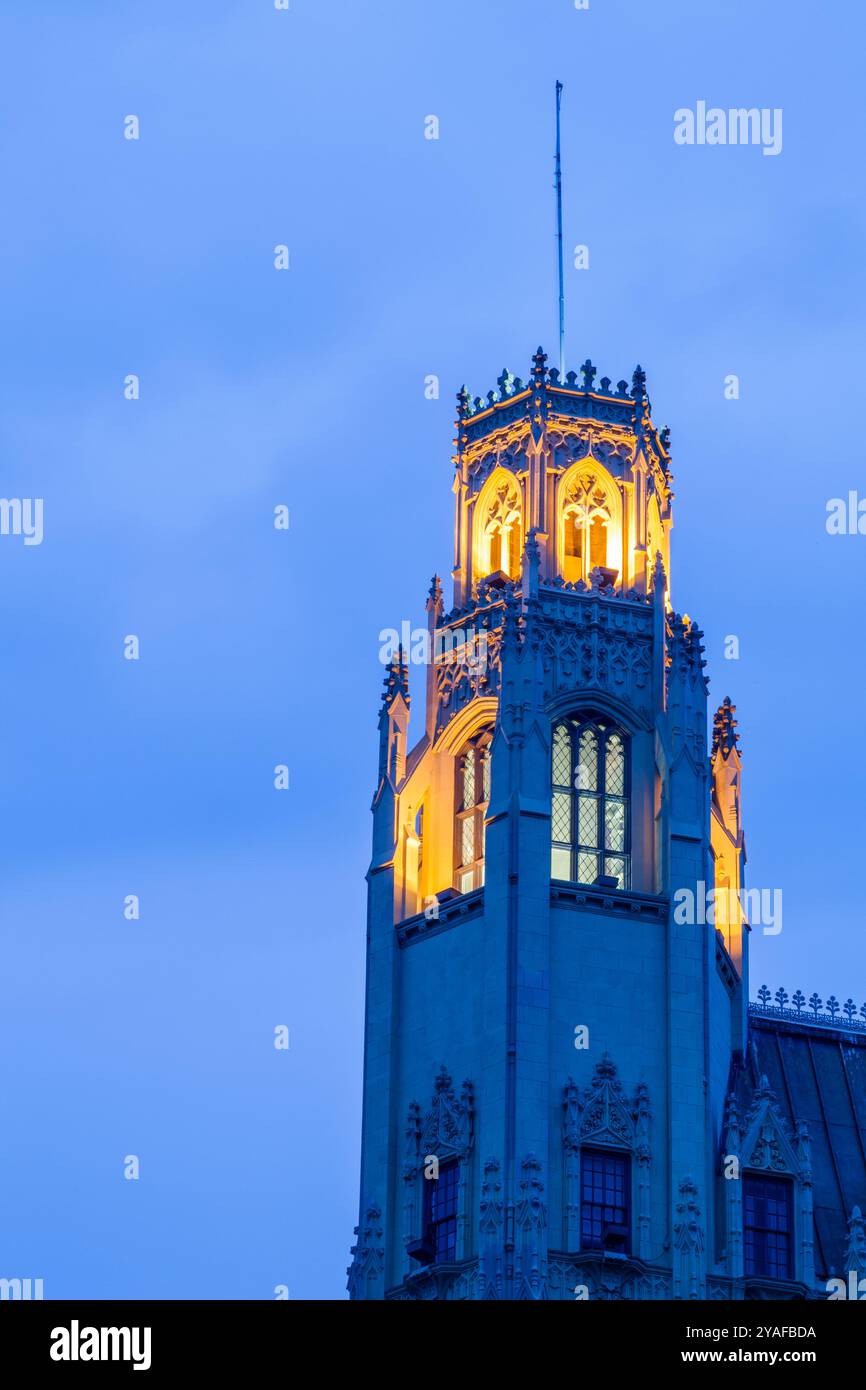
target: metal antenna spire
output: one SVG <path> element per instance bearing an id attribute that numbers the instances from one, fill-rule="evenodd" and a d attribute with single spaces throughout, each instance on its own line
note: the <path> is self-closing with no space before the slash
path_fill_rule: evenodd
<path id="1" fill-rule="evenodd" d="M 562 207 L 562 193 L 560 143 L 560 118 L 562 83 L 557 80 L 556 85 L 556 135 L 555 178 L 557 213 L 558 269 L 559 297 L 559 361 L 560 381 L 564 379 L 565 370 L 564 347 L 564 293 L 563 260 Z"/>

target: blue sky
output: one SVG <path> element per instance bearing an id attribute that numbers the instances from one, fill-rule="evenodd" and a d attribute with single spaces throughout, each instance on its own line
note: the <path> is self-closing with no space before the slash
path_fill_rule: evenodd
<path id="1" fill-rule="evenodd" d="M 0 1145 L 0 1275 L 44 1278 L 46 1297 L 268 1298 L 283 1283 L 294 1298 L 341 1298 L 356 1211 L 368 813 L 376 762 L 380 628 L 420 622 L 431 573 L 451 571 L 453 392 L 486 393 L 504 365 L 525 377 L 537 343 L 555 353 L 556 303 L 552 171 L 553 81 L 562 79 L 566 247 L 589 246 L 589 271 L 567 270 L 567 366 L 591 358 L 613 381 L 644 365 L 656 422 L 671 424 L 675 481 L 673 601 L 705 628 L 712 701 L 736 700 L 745 752 L 744 801 L 752 885 L 783 888 L 783 933 L 753 940 L 752 982 L 866 1000 L 860 853 L 866 756 L 861 731 L 865 538 L 826 535 L 826 500 L 866 486 L 860 425 L 864 404 L 863 15 L 841 4 L 593 0 L 585 13 L 563 0 L 423 4 L 248 0 L 8 4 L 0 25 L 0 158 L 4 187 L 0 268 L 5 348 L 0 394 L 3 497 L 44 497 L 43 545 L 0 536 L 3 704 Z M 674 144 L 674 110 L 696 104 L 783 108 L 783 151 Z M 141 895 L 141 921 L 124 921 L 126 894 Z M 274 764 L 290 766 L 290 791 L 273 790 Z M 140 1181 L 123 1180 L 124 1155 L 140 1156 Z M 122 659 L 127 633 L 140 636 L 141 660 Z M 288 534 L 271 526 L 278 503 L 291 508 Z M 290 246 L 291 270 L 272 268 L 277 243 Z M 124 400 L 126 374 L 140 375 L 141 399 Z M 140 116 L 140 140 L 122 138 L 127 114 Z M 290 1028 L 289 1051 L 272 1048 L 276 1024 Z M 740 637 L 739 661 L 722 656 L 727 634 Z M 440 139 L 424 140 L 426 115 L 439 116 Z M 740 376 L 740 400 L 723 397 L 729 373 Z M 442 381 L 439 401 L 423 396 L 429 373 Z"/>

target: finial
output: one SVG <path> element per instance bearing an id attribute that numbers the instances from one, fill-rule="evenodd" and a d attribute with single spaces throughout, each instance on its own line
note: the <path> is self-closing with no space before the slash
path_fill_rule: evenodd
<path id="1" fill-rule="evenodd" d="M 530 600 L 537 598 L 538 591 L 540 560 L 540 550 L 537 539 L 538 528 L 532 527 L 527 534 L 524 550 L 526 583 L 526 597 Z"/>
<path id="2" fill-rule="evenodd" d="M 596 1066 L 592 1084 L 595 1086 L 600 1086 L 604 1080 L 609 1080 L 615 1078 L 617 1074 L 616 1067 L 609 1052 L 605 1050 Z"/>
<path id="3" fill-rule="evenodd" d="M 739 1123 L 739 1108 L 735 1092 L 730 1092 L 727 1098 L 726 1105 L 726 1121 L 728 1128 L 738 1127 Z"/>
<path id="4" fill-rule="evenodd" d="M 663 557 L 661 551 L 657 549 L 652 572 L 652 585 L 653 591 L 663 596 L 666 586 L 667 580 Z"/>
<path id="5" fill-rule="evenodd" d="M 397 654 L 389 661 L 384 681 L 384 689 L 382 697 L 382 702 L 385 709 L 390 710 L 398 695 L 402 695 L 408 707 L 410 703 L 408 676 L 408 665 L 405 659 L 402 643 L 398 647 Z"/>
<path id="6" fill-rule="evenodd" d="M 593 384 L 597 371 L 589 358 L 580 367 L 583 380 L 583 390 L 590 393 L 593 389 Z"/>
<path id="7" fill-rule="evenodd" d="M 426 603 L 426 611 L 429 615 L 428 624 L 432 631 L 443 612 L 442 587 L 438 574 L 433 574 Z"/>
<path id="8" fill-rule="evenodd" d="M 533 357 L 533 375 L 532 388 L 536 395 L 530 411 L 530 426 L 533 439 L 537 445 L 543 434 L 546 426 L 547 410 L 547 394 L 546 365 L 547 357 L 540 346 Z"/>
<path id="9" fill-rule="evenodd" d="M 725 760 L 735 749 L 740 753 L 739 736 L 737 729 L 738 722 L 735 717 L 736 707 L 727 695 L 714 714 L 712 754 L 713 758 L 719 751 Z"/>
<path id="10" fill-rule="evenodd" d="M 848 1236 L 845 1255 L 844 1265 L 845 1271 L 854 1271 L 859 1277 L 866 1272 L 866 1225 L 859 1205 L 854 1205 L 848 1225 Z"/>

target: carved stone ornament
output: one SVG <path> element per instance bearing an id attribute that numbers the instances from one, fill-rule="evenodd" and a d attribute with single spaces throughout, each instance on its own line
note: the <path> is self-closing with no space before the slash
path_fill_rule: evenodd
<path id="1" fill-rule="evenodd" d="M 355 1234 L 359 1237 L 356 1245 L 351 1247 L 352 1263 L 347 1271 L 347 1287 L 351 1299 L 364 1298 L 382 1277 L 384 1266 L 384 1251 L 382 1217 L 380 1206 L 374 1202 L 368 1206 L 362 1224 L 355 1228 Z"/>
<path id="2" fill-rule="evenodd" d="M 636 1122 L 640 1099 L 644 1098 L 645 1087 L 639 1089 L 639 1096 L 630 1104 L 626 1101 L 616 1067 L 606 1051 L 597 1064 L 589 1087 L 581 1094 L 571 1078 L 565 1087 L 565 1113 L 564 1136 L 567 1148 L 576 1148 L 582 1144 L 594 1142 L 633 1149 L 636 1138 Z"/>
<path id="3" fill-rule="evenodd" d="M 749 1168 L 798 1175 L 800 1167 L 788 1135 L 786 1122 L 779 1108 L 766 1076 L 762 1074 L 743 1128 L 744 1132 L 741 1149 L 745 1165 Z"/>
<path id="4" fill-rule="evenodd" d="M 465 1158 L 472 1144 L 473 1132 L 474 1100 L 472 1082 L 464 1081 L 459 1098 L 455 1093 L 451 1076 L 443 1065 L 436 1078 L 434 1095 L 431 1106 L 424 1119 L 421 1135 L 421 1153 L 434 1154 L 440 1159 L 451 1156 Z"/>

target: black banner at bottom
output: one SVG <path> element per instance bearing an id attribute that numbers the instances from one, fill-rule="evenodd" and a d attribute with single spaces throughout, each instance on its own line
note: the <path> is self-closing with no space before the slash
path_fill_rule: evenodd
<path id="1" fill-rule="evenodd" d="M 419 1367 L 429 1363 L 429 1338 L 457 1325 L 440 1323 L 433 1311 L 387 1303 L 291 1302 L 88 1302 L 84 1301 L 8 1302 L 0 1303 L 0 1367 L 4 1373 L 98 1376 L 100 1368 L 158 1379 L 190 1370 L 199 1380 L 252 1370 L 308 1373 L 310 1355 L 323 1373 L 344 1357 L 356 1364 L 365 1337 L 423 1338 L 418 1344 Z M 592 1346 L 603 1351 L 611 1369 L 666 1373 L 675 1367 L 757 1367 L 769 1372 L 794 1366 L 848 1374 L 861 1362 L 866 1331 L 866 1298 L 847 1310 L 837 1302 L 578 1302 L 545 1305 L 508 1304 L 503 1340 L 478 1342 L 478 1356 L 495 1363 L 497 1344 L 514 1349 L 524 1333 L 580 1339 L 550 1346 L 590 1356 Z M 462 1334 L 489 1332 L 504 1309 L 501 1303 L 452 1304 Z"/>

